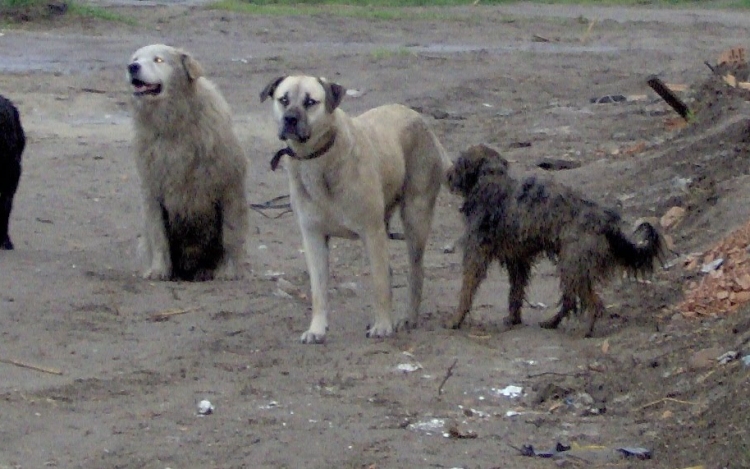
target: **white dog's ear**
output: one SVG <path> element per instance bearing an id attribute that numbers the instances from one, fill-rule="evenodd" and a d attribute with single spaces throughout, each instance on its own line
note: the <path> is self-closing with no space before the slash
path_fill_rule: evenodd
<path id="1" fill-rule="evenodd" d="M 262 103 L 268 98 L 272 97 L 275 91 L 278 86 L 287 76 L 281 76 L 276 78 L 267 84 L 265 88 L 260 92 L 260 99 Z"/>
<path id="2" fill-rule="evenodd" d="M 180 56 L 180 60 L 183 68 L 190 82 L 192 82 L 203 76 L 203 70 L 200 64 L 189 54 L 183 52 Z"/>
<path id="3" fill-rule="evenodd" d="M 325 104 L 327 112 L 331 113 L 338 107 L 346 93 L 346 89 L 337 83 L 329 82 L 321 78 L 317 79 L 326 91 L 326 99 Z"/>

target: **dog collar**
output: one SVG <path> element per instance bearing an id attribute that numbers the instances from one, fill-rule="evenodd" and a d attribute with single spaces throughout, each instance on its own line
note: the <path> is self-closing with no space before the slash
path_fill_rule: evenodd
<path id="1" fill-rule="evenodd" d="M 270 163 L 272 171 L 275 171 L 279 163 L 282 156 L 286 155 L 299 160 L 309 160 L 317 158 L 321 156 L 331 149 L 335 142 L 336 134 L 334 131 L 329 140 L 322 147 L 307 155 L 302 157 L 298 155 L 288 146 L 276 152 Z"/>

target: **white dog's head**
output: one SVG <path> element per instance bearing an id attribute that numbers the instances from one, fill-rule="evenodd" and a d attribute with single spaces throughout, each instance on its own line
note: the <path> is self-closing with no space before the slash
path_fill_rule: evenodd
<path id="1" fill-rule="evenodd" d="M 315 141 L 321 136 L 327 133 L 333 121 L 332 114 L 339 105 L 346 91 L 342 86 L 324 79 L 310 76 L 282 76 L 271 81 L 260 94 L 261 103 L 268 98 L 273 98 L 274 115 L 278 124 L 278 135 L 281 140 L 289 140 L 303 144 L 310 140 Z"/>
<path id="2" fill-rule="evenodd" d="M 153 101 L 162 99 L 168 96 L 171 88 L 182 87 L 187 88 L 203 75 L 202 67 L 185 51 L 169 46 L 161 44 L 153 44 L 141 48 L 133 54 L 129 63 L 127 77 L 129 82 L 133 87 L 133 96 L 140 101 Z"/>

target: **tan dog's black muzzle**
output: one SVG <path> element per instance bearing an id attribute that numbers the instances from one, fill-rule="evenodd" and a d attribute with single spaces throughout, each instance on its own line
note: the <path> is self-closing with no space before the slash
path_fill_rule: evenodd
<path id="1" fill-rule="evenodd" d="M 304 144 L 310 137 L 310 133 L 307 124 L 307 120 L 305 114 L 297 107 L 287 109 L 283 116 L 281 123 L 279 134 L 279 137 L 282 141 L 291 138 Z"/>

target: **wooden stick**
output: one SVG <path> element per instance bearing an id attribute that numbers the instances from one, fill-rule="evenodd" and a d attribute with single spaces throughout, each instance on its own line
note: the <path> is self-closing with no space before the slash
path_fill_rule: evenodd
<path id="1" fill-rule="evenodd" d="M 444 386 L 447 381 L 452 375 L 453 370 L 457 363 L 458 359 L 456 358 L 447 370 L 446 374 L 442 380 L 439 386 L 438 391 L 438 395 L 442 395 L 443 389 Z"/>
<path id="2" fill-rule="evenodd" d="M 673 398 L 665 397 L 644 405 L 638 408 L 638 410 L 642 410 L 646 408 L 660 403 L 663 402 L 669 401 L 684 404 L 695 405 L 699 404 L 697 402 L 693 402 L 681 400 Z"/>
<path id="3" fill-rule="evenodd" d="M 653 76 L 648 79 L 647 84 L 668 104 L 685 120 L 689 120 L 690 111 L 687 105 L 671 90 L 669 88 L 662 80 L 655 76 Z"/>
<path id="4" fill-rule="evenodd" d="M 200 308 L 198 307 L 193 307 L 189 308 L 179 309 L 174 309 L 156 313 L 152 316 L 152 320 L 156 322 L 165 321 L 173 316 L 185 314 Z"/>
<path id="5" fill-rule="evenodd" d="M 13 365 L 20 367 L 42 372 L 52 374 L 58 375 L 62 375 L 64 373 L 61 371 L 56 369 L 43 367 L 29 364 L 18 361 L 12 359 L 8 359 L 0 358 L 0 362 Z"/>

